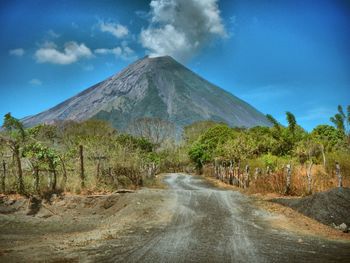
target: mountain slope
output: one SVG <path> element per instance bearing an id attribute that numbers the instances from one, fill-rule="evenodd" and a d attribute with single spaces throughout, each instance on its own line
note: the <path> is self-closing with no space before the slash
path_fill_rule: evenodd
<path id="1" fill-rule="evenodd" d="M 150 58 L 146 57 L 135 62 L 119 73 L 89 88 L 73 97 L 50 109 L 34 116 L 28 117 L 22 120 L 26 126 L 32 126 L 41 123 L 49 123 L 59 120 L 73 120 L 78 121 L 93 118 L 103 119 L 111 122 L 114 127 L 121 129 L 125 129 L 131 121 L 143 117 L 158 117 L 172 122 L 181 127 L 199 120 L 207 120 L 222 121 L 234 126 L 241 126 L 250 127 L 260 125 L 270 125 L 264 115 L 245 102 L 200 77 L 170 57 L 164 57 Z"/>

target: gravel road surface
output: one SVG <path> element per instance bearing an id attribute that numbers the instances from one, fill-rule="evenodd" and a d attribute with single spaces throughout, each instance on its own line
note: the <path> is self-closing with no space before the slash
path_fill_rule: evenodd
<path id="1" fill-rule="evenodd" d="M 165 175 L 164 182 L 168 185 L 168 189 L 142 189 L 132 193 L 114 194 L 99 196 L 63 196 L 43 205 L 36 215 L 27 215 L 28 199 L 13 201 L 5 199 L 0 204 L 0 262 L 146 262 L 150 263 L 213 262 L 350 262 L 350 242 L 329 240 L 317 235 L 308 235 L 290 228 L 283 228 L 274 222 L 281 222 L 281 214 L 269 212 L 258 206 L 256 200 L 237 191 L 218 189 L 208 183 L 200 177 L 174 173 Z"/>
<path id="2" fill-rule="evenodd" d="M 134 241 L 128 240 L 125 244 L 131 244 L 130 249 L 123 248 L 123 254 L 117 249 L 102 260 L 112 262 L 350 262 L 350 244 L 303 236 L 274 229 L 268 222 L 271 215 L 266 212 L 255 207 L 249 197 L 238 192 L 219 190 L 212 187 L 198 177 L 179 174 L 170 174 L 164 179 L 169 186 L 168 193 L 174 196 L 173 213 L 172 219 L 169 225 L 143 238 L 134 237 Z"/>

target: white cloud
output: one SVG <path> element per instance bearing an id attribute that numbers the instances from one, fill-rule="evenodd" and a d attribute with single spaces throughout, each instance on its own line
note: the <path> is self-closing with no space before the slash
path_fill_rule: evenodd
<path id="1" fill-rule="evenodd" d="M 51 29 L 47 31 L 47 35 L 52 38 L 59 38 L 60 36 L 61 35 L 57 33 L 53 30 Z"/>
<path id="2" fill-rule="evenodd" d="M 122 52 L 121 48 L 119 47 L 114 48 L 110 49 L 104 48 L 95 49 L 94 53 L 104 55 L 109 54 L 113 54 L 117 56 L 119 56 Z"/>
<path id="3" fill-rule="evenodd" d="M 19 57 L 23 56 L 25 52 L 23 48 L 19 48 L 15 49 L 9 50 L 9 54 L 13 56 L 17 56 Z"/>
<path id="4" fill-rule="evenodd" d="M 95 54 L 102 55 L 107 55 L 111 54 L 115 56 L 117 58 L 121 58 L 125 60 L 131 60 L 136 59 L 135 52 L 129 47 L 128 47 L 126 43 L 122 43 L 122 46 L 118 46 L 114 48 L 109 49 L 107 48 L 103 48 L 95 49 L 94 52 Z"/>
<path id="5" fill-rule="evenodd" d="M 92 51 L 83 43 L 79 44 L 73 41 L 65 43 L 63 51 L 58 50 L 56 45 L 51 42 L 47 42 L 40 48 L 35 52 L 35 58 L 38 63 L 48 63 L 64 65 L 71 64 L 77 61 L 82 58 L 88 58 L 92 56 Z"/>
<path id="6" fill-rule="evenodd" d="M 222 38 L 226 38 L 228 35 L 220 17 L 220 11 L 217 4 L 218 0 L 152 0 L 150 4 L 151 9 L 150 14 L 151 17 L 149 26 L 141 31 L 140 38 L 142 46 L 146 48 L 151 56 L 155 56 L 170 55 L 182 61 L 186 60 L 190 57 L 208 42 L 214 36 Z"/>
<path id="7" fill-rule="evenodd" d="M 29 81 L 30 86 L 31 85 L 36 86 L 41 86 L 42 85 L 42 81 L 38 79 L 35 78 Z"/>
<path id="8" fill-rule="evenodd" d="M 128 35 L 129 33 L 129 31 L 127 27 L 117 23 L 106 23 L 102 21 L 102 22 L 99 23 L 99 27 L 102 32 L 106 32 L 110 33 L 117 38 L 122 38 Z"/>

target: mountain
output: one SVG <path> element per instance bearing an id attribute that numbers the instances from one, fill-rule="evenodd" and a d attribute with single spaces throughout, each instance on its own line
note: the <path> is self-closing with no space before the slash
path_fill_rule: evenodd
<path id="1" fill-rule="evenodd" d="M 260 125 L 269 126 L 270 124 L 263 114 L 245 102 L 202 78 L 169 56 L 152 58 L 146 57 L 135 62 L 117 74 L 85 90 L 73 97 L 42 113 L 24 118 L 23 122 L 25 126 L 33 126 L 40 123 L 51 123 L 58 120 L 72 120 L 79 121 L 94 118 L 110 121 L 114 127 L 122 130 L 126 128 L 131 121 L 144 117 L 155 117 L 170 121 L 181 127 L 200 120 L 212 120 L 227 123 L 232 126 L 240 126 L 251 127 Z"/>

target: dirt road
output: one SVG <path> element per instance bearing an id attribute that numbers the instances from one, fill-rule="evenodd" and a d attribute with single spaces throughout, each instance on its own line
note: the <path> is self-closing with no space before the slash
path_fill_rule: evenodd
<path id="1" fill-rule="evenodd" d="M 90 215 L 79 209 L 79 216 L 86 219 L 92 226 L 88 229 L 73 230 L 69 233 L 60 234 L 57 224 L 63 224 L 60 218 L 51 222 L 55 223 L 54 237 L 45 235 L 45 239 L 38 233 L 29 231 L 31 246 L 25 242 L 17 241 L 18 248 L 0 253 L 0 262 L 24 262 L 30 257 L 30 261 L 61 262 L 350 262 L 350 243 L 332 241 L 316 237 L 299 235 L 274 226 L 271 221 L 276 216 L 256 207 L 252 199 L 238 192 L 221 190 L 214 188 L 198 177 L 179 174 L 169 174 L 164 179 L 169 188 L 165 190 L 144 189 L 136 193 L 115 197 L 116 205 L 105 199 L 92 207 L 104 206 L 104 215 Z M 16 236 L 12 233 L 0 239 L 0 246 L 21 238 Z M 9 218 L 0 222 L 0 229 L 10 220 L 17 223 L 12 227 L 19 227 L 18 219 Z M 68 212 L 64 219 L 69 221 L 69 215 L 73 212 Z M 80 221 L 74 221 L 78 228 Z M 86 225 L 82 220 L 81 226 Z M 37 224 L 43 224 L 41 220 Z M 58 205 L 54 209 L 58 210 Z"/>
<path id="2" fill-rule="evenodd" d="M 275 229 L 268 223 L 270 215 L 266 212 L 258 209 L 252 205 L 250 199 L 238 192 L 216 190 L 199 178 L 177 174 L 173 174 L 166 177 L 165 181 L 170 187 L 169 192 L 174 195 L 175 201 L 172 220 L 167 227 L 140 241 L 133 244 L 130 249 L 121 254 L 116 250 L 103 259 L 112 262 L 243 262 L 350 262 L 350 244 L 334 242 L 298 236 L 291 233 L 283 232 L 279 229 Z"/>

